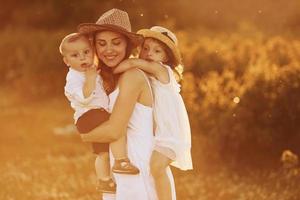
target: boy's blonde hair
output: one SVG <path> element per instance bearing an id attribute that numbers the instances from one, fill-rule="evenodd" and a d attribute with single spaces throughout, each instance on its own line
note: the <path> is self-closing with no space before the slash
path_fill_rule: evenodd
<path id="1" fill-rule="evenodd" d="M 65 46 L 67 43 L 71 43 L 76 41 L 81 38 L 86 38 L 88 41 L 88 39 L 85 35 L 78 33 L 72 33 L 70 34 L 69 34 L 63 38 L 60 44 L 59 49 L 60 54 L 64 56 Z"/>

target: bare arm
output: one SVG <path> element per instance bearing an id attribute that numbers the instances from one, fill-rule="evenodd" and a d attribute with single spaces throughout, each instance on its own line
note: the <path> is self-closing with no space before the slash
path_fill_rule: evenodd
<path id="1" fill-rule="evenodd" d="M 65 95 L 71 103 L 71 106 L 73 102 L 73 104 L 85 106 L 90 103 L 90 102 L 93 98 L 93 96 L 91 94 L 89 97 L 85 97 L 83 93 L 84 82 L 80 80 L 82 78 L 71 74 L 70 76 L 69 72 L 66 78 L 66 84 L 64 88 L 65 91 Z"/>
<path id="2" fill-rule="evenodd" d="M 143 59 L 135 58 L 129 58 L 120 63 L 116 69 L 115 68 L 114 73 L 120 73 L 132 68 L 138 68 L 150 74 L 163 83 L 168 83 L 169 81 L 168 73 L 167 69 L 160 64 L 160 63 L 152 61 L 148 61 Z"/>
<path id="3" fill-rule="evenodd" d="M 131 69 L 124 73 L 121 77 L 119 81 L 119 94 L 115 103 L 114 108 L 110 117 L 108 121 L 105 122 L 87 134 L 82 134 L 81 137 L 84 142 L 111 142 L 126 134 L 128 123 L 133 111 L 135 105 L 140 95 L 145 84 L 145 80 L 143 76 L 139 71 L 135 69 Z"/>
<path id="4" fill-rule="evenodd" d="M 84 83 L 83 90 L 83 94 L 85 98 L 89 97 L 92 93 L 92 91 L 94 91 L 96 83 L 96 81 L 94 80 L 86 80 Z"/>
<path id="5" fill-rule="evenodd" d="M 90 66 L 92 67 L 87 68 L 85 72 L 85 81 L 83 87 L 83 92 L 82 90 L 84 97 L 85 98 L 86 98 L 90 96 L 95 89 L 96 87 L 96 83 L 97 71 L 95 66 Z"/>

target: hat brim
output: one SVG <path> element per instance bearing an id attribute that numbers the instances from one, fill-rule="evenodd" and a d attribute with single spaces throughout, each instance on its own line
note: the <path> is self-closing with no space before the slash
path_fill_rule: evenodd
<path id="1" fill-rule="evenodd" d="M 175 44 L 171 39 L 159 32 L 153 31 L 149 29 L 142 29 L 138 31 L 137 34 L 140 34 L 144 36 L 144 38 L 148 38 L 147 37 L 156 39 L 167 45 L 173 53 L 175 60 L 175 65 L 178 65 L 182 63 L 182 61 L 180 53 L 177 46 Z"/>
<path id="2" fill-rule="evenodd" d="M 83 24 L 79 24 L 77 28 L 78 32 L 82 34 L 90 34 L 94 33 L 98 31 L 112 31 L 120 33 L 126 36 L 130 41 L 134 47 L 136 47 L 142 43 L 144 39 L 142 35 L 136 33 L 130 32 L 118 26 L 107 24 L 101 25 L 93 23 L 81 23 Z"/>

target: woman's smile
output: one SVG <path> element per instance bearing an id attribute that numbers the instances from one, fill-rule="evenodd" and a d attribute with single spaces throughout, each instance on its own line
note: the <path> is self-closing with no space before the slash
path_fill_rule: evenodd
<path id="1" fill-rule="evenodd" d="M 96 48 L 99 59 L 103 61 L 106 66 L 110 67 L 115 67 L 125 58 L 127 45 L 127 41 L 125 37 L 121 34 L 116 32 L 108 31 L 103 31 L 98 33 L 97 33 L 95 37 L 96 43 Z"/>
<path id="2" fill-rule="evenodd" d="M 109 60 L 112 60 L 116 58 L 117 57 L 116 53 L 115 55 L 104 55 L 105 58 Z"/>

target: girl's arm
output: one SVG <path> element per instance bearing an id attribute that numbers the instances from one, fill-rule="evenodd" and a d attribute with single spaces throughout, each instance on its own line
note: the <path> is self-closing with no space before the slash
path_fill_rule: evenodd
<path id="1" fill-rule="evenodd" d="M 105 122 L 96 128 L 91 131 L 87 134 L 81 134 L 81 137 L 84 142 L 102 142 L 100 143 L 111 142 L 117 140 L 127 132 L 127 127 L 135 105 L 140 95 L 145 84 L 145 80 L 143 76 L 137 69 L 132 69 L 127 71 L 120 77 L 119 82 L 119 94 L 115 103 L 114 108 L 110 117 L 108 121 Z"/>
<path id="2" fill-rule="evenodd" d="M 158 80 L 163 83 L 167 83 L 169 82 L 169 78 L 167 69 L 160 64 L 160 63 L 152 61 L 148 61 L 143 59 L 135 58 L 130 58 L 125 60 L 118 65 L 114 71 L 114 73 L 120 73 L 132 68 L 138 68 L 152 75 L 153 76 Z"/>

